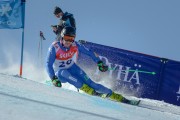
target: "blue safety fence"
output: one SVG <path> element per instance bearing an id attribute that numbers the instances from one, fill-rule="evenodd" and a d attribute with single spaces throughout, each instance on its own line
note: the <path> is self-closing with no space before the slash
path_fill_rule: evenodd
<path id="1" fill-rule="evenodd" d="M 180 62 L 172 60 L 144 54 L 126 50 L 111 47 L 83 41 L 84 46 L 89 49 L 95 52 L 105 64 L 109 66 L 110 70 L 104 73 L 100 72 L 97 68 L 96 62 L 95 64 L 92 59 L 87 56 L 83 54 L 80 54 L 78 63 L 90 76 L 94 80 L 98 82 L 105 81 L 106 83 L 105 85 L 109 87 L 115 91 L 128 95 L 132 95 L 137 97 L 146 98 L 164 101 L 176 105 L 180 105 Z"/>

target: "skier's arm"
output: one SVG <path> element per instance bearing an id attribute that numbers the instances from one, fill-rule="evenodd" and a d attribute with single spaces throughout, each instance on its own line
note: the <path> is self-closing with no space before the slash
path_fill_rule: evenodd
<path id="1" fill-rule="evenodd" d="M 52 80 L 55 75 L 53 67 L 53 63 L 54 63 L 56 55 L 55 54 L 55 49 L 53 45 L 52 44 L 49 48 L 47 56 L 46 65 L 46 69 L 50 78 L 51 78 Z"/>
<path id="2" fill-rule="evenodd" d="M 99 57 L 96 56 L 95 53 L 90 50 L 83 45 L 79 43 L 77 43 L 77 44 L 79 51 L 80 52 L 81 52 L 89 56 L 96 62 L 98 67 L 101 72 L 106 72 L 108 70 L 108 66 L 104 65 L 103 61 L 100 60 Z"/>
<path id="3" fill-rule="evenodd" d="M 90 50 L 83 45 L 77 42 L 76 43 L 78 47 L 79 52 L 81 52 L 91 57 L 92 58 L 94 62 L 98 63 L 100 61 L 99 57 L 95 55 L 95 53 Z"/>

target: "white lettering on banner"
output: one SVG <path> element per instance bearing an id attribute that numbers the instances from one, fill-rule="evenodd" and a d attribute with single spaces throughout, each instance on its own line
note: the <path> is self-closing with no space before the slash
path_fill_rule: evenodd
<path id="1" fill-rule="evenodd" d="M 61 54 L 60 53 L 60 58 L 66 58 L 70 57 L 75 53 L 73 52 L 67 52 L 69 53 Z"/>
<path id="2" fill-rule="evenodd" d="M 178 92 L 175 93 L 180 94 L 180 85 L 179 88 Z"/>
<path id="3" fill-rule="evenodd" d="M 178 96 L 177 94 L 177 101 L 180 101 L 180 87 L 179 85 L 179 89 L 178 92 L 175 93 L 179 94 Z"/>
<path id="4" fill-rule="evenodd" d="M 140 81 L 138 69 L 137 71 L 131 72 L 132 73 L 134 74 L 130 74 L 132 75 L 130 76 L 128 69 L 129 71 L 131 67 L 121 65 L 115 64 L 115 67 L 114 65 L 113 69 L 117 69 L 118 67 L 118 71 L 116 79 L 119 80 L 121 80 L 125 82 L 132 82 L 133 79 L 136 80 L 136 84 L 139 85 L 140 85 Z M 103 56 L 99 56 L 99 57 L 101 60 L 105 60 L 105 64 L 108 65 L 109 68 L 112 68 L 112 63 L 109 62 L 107 58 Z M 110 70 L 109 73 L 109 78 L 112 78 L 113 70 Z M 97 69 L 95 73 L 97 75 L 99 74 L 99 70 Z M 126 69 L 123 69 L 124 68 Z"/>
<path id="5" fill-rule="evenodd" d="M 5 14 L 6 17 L 10 17 L 9 16 L 8 12 L 12 10 L 12 8 L 11 8 L 9 3 L 5 4 L 1 4 L 0 11 L 1 15 L 0 13 L 0 16 L 4 16 Z"/>
<path id="6" fill-rule="evenodd" d="M 139 80 L 139 76 L 138 71 L 135 71 L 129 80 L 130 83 L 134 78 L 136 80 L 136 84 L 140 84 Z"/>
<path id="7" fill-rule="evenodd" d="M 177 96 L 177 101 L 180 101 L 180 96 Z"/>
<path id="8" fill-rule="evenodd" d="M 134 85 L 130 85 L 130 86 L 125 83 L 117 83 L 118 86 L 121 86 L 122 89 L 128 89 L 138 93 L 140 91 L 140 87 L 139 86 L 137 87 L 132 86 Z"/>

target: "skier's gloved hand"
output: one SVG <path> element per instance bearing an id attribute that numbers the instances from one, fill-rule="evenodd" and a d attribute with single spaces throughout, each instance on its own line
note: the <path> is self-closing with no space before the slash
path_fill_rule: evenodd
<path id="1" fill-rule="evenodd" d="M 97 65 L 98 65 L 99 70 L 102 72 L 106 72 L 108 70 L 108 66 L 104 65 L 103 61 L 98 61 Z"/>
<path id="2" fill-rule="evenodd" d="M 62 85 L 60 81 L 58 80 L 57 76 L 54 76 L 52 79 L 52 81 L 53 85 L 57 87 L 61 87 Z"/>

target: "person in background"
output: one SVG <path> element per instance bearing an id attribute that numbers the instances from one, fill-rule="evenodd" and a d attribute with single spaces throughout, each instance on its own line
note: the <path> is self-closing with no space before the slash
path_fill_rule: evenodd
<path id="1" fill-rule="evenodd" d="M 53 13 L 55 16 L 55 17 L 60 18 L 60 23 L 59 21 L 58 25 L 51 25 L 51 26 L 53 30 L 53 31 L 57 36 L 56 40 L 57 40 L 61 39 L 61 35 L 60 34 L 63 28 L 68 26 L 73 27 L 76 31 L 76 24 L 73 14 L 66 12 L 64 13 L 61 8 L 56 6 Z"/>

